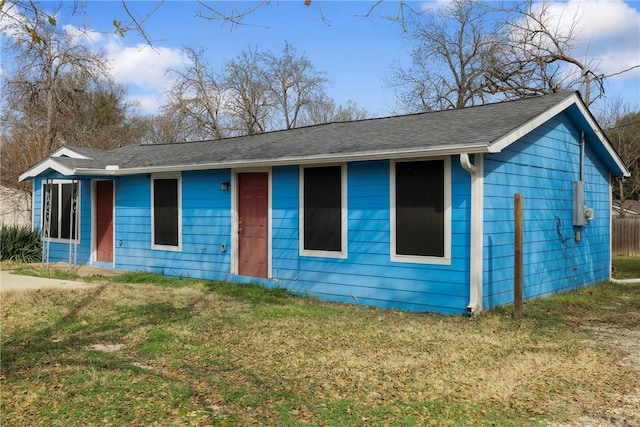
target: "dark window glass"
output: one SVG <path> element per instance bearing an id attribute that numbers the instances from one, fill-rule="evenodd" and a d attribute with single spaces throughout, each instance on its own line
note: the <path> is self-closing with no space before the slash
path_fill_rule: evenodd
<path id="1" fill-rule="evenodd" d="M 58 184 L 49 184 L 44 187 L 50 187 L 51 193 L 50 207 L 49 218 L 50 223 L 49 232 L 49 237 L 54 238 L 59 238 L 59 226 L 58 228 L 59 220 L 59 199 L 58 194 L 59 188 Z"/>
<path id="2" fill-rule="evenodd" d="M 153 183 L 154 187 L 154 244 L 159 245 L 178 246 L 178 179 L 154 179 Z"/>
<path id="3" fill-rule="evenodd" d="M 71 184 L 62 184 L 62 211 L 60 228 L 61 228 L 60 238 L 66 239 L 75 238 L 75 228 L 77 204 L 72 203 L 74 196 L 77 196 L 77 185 Z"/>
<path id="4" fill-rule="evenodd" d="M 42 214 L 43 224 L 43 236 L 46 237 L 66 239 L 75 239 L 77 235 L 77 228 L 76 219 L 78 200 L 78 184 L 67 183 L 57 184 L 44 184 L 43 189 Z M 47 196 L 48 192 L 50 196 L 49 208 L 47 212 Z M 45 225 L 48 223 L 49 229 L 48 235 L 46 234 Z M 75 196 L 76 204 L 72 203 Z"/>
<path id="5" fill-rule="evenodd" d="M 329 167 L 313 167 L 304 169 L 304 249 L 311 250 L 340 251 L 342 234 L 341 205 L 341 166 L 331 166 Z"/>
<path id="6" fill-rule="evenodd" d="M 444 257 L 444 160 L 435 161 L 401 162 L 396 163 L 396 253 L 400 255 L 435 256 Z"/>

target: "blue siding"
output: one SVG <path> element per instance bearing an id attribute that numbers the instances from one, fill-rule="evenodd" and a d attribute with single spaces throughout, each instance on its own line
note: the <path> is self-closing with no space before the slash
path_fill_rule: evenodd
<path id="1" fill-rule="evenodd" d="M 391 262 L 390 257 L 390 216 L 389 161 L 348 163 L 348 255 L 346 259 L 299 256 L 299 166 L 273 167 L 272 172 L 272 280 L 262 280 L 231 275 L 231 192 L 220 192 L 219 183 L 230 179 L 230 170 L 182 172 L 182 251 L 155 250 L 151 248 L 151 182 L 147 174 L 115 178 L 115 267 L 119 269 L 152 271 L 169 275 L 261 283 L 270 286 L 281 286 L 299 293 L 327 299 L 411 310 L 463 313 L 469 300 L 468 279 L 468 246 L 469 214 L 468 210 L 469 176 L 459 165 L 456 157 L 452 162 L 453 211 L 452 216 L 452 265 L 433 265 Z M 87 253 L 82 262 L 89 263 L 90 229 L 90 179 L 83 183 L 83 215 L 82 234 Z M 226 245 L 227 251 L 221 252 L 221 244 Z"/>
<path id="2" fill-rule="evenodd" d="M 116 205 L 115 250 L 116 268 L 126 270 L 146 270 L 169 275 L 213 279 L 225 279 L 230 270 L 231 191 L 224 192 L 220 190 L 220 182 L 230 179 L 230 170 L 182 172 L 182 251 L 152 250 L 151 223 L 151 177 L 144 175 L 119 178 L 116 183 Z M 222 252 L 221 245 L 226 245 L 227 250 Z"/>
<path id="3" fill-rule="evenodd" d="M 298 167 L 278 167 L 273 169 L 273 276 L 282 286 L 305 295 L 317 296 L 321 298 L 409 310 L 463 313 L 469 300 L 468 277 L 468 234 L 469 227 L 468 196 L 470 192 L 470 180 L 468 174 L 460 168 L 456 158 L 452 160 L 453 211 L 452 216 L 452 265 L 432 265 L 390 262 L 390 196 L 389 181 L 390 161 L 377 161 L 349 163 L 347 172 L 348 190 L 348 255 L 346 259 L 298 256 L 299 239 L 298 218 L 299 201 Z"/>
<path id="4" fill-rule="evenodd" d="M 607 280 L 609 276 L 609 177 L 605 167 L 599 162 L 587 143 L 584 177 L 585 203 L 595 209 L 595 219 L 583 227 L 572 227 L 572 181 L 580 180 L 580 132 L 564 114 L 548 122 L 509 147 L 501 153 L 485 156 L 484 219 L 484 307 L 493 307 L 513 301 L 513 194 L 523 193 L 524 249 L 523 294 L 526 299 L 570 290 Z M 581 232 L 581 240 L 576 242 L 575 231 Z"/>

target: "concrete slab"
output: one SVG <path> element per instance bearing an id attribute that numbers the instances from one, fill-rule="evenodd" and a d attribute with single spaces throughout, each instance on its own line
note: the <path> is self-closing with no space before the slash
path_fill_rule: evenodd
<path id="1" fill-rule="evenodd" d="M 0 292 L 3 292 L 11 290 L 30 290 L 46 288 L 59 288 L 68 289 L 89 288 L 97 286 L 96 284 L 84 283 L 84 282 L 56 279 L 52 279 L 20 275 L 14 274 L 10 271 L 0 271 Z"/>

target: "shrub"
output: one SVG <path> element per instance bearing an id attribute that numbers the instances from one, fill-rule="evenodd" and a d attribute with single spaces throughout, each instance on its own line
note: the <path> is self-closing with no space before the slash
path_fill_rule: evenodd
<path id="1" fill-rule="evenodd" d="M 0 229 L 0 260 L 9 260 L 28 263 L 36 262 L 40 262 L 42 256 L 40 234 L 38 230 L 33 230 L 28 226 L 24 226 L 20 227 L 12 225 L 3 225 Z"/>

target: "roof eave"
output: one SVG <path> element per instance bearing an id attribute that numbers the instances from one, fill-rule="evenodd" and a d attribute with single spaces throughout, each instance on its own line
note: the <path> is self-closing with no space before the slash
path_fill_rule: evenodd
<path id="1" fill-rule="evenodd" d="M 32 167 L 28 169 L 20 175 L 18 181 L 22 182 L 26 180 L 35 178 L 47 170 L 51 169 L 63 175 L 68 176 L 74 175 L 74 169 L 68 167 L 61 164 L 55 160 L 56 158 L 49 157 L 41 162 Z"/>
<path id="2" fill-rule="evenodd" d="M 465 153 L 484 153 L 488 152 L 487 144 L 472 144 L 474 145 L 440 147 L 425 149 L 413 149 L 347 154 L 346 153 L 306 156 L 299 156 L 276 159 L 243 160 L 180 165 L 138 167 L 136 168 L 113 168 L 109 169 L 87 168 L 78 168 L 73 170 L 73 175 L 85 175 L 118 176 L 152 173 L 163 173 L 196 170 L 281 166 L 305 164 L 338 163 L 352 161 L 368 161 L 394 159 L 444 156 Z"/>

